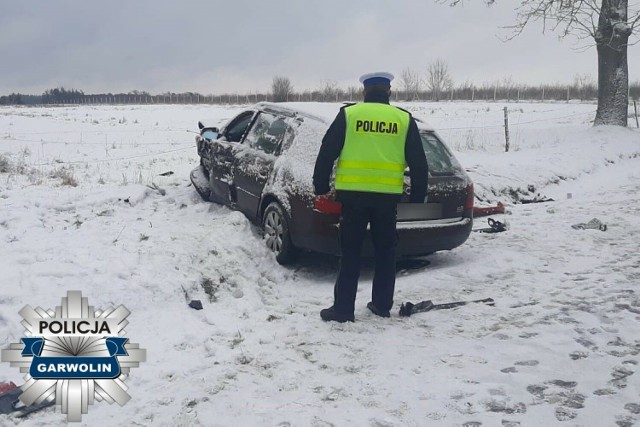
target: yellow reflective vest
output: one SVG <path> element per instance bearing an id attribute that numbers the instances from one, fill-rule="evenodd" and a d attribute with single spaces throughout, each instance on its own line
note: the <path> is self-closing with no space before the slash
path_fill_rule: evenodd
<path id="1" fill-rule="evenodd" d="M 409 113 L 387 104 L 379 103 L 360 103 L 344 108 L 346 119 L 346 131 L 344 145 L 338 160 L 335 184 L 336 190 L 356 191 L 395 194 L 401 194 L 403 190 L 404 176 L 404 171 L 406 167 L 405 152 L 405 146 L 410 120 Z"/>

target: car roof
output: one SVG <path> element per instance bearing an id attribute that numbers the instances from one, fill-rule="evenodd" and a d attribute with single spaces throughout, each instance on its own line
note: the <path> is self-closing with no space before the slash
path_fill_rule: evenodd
<path id="1" fill-rule="evenodd" d="M 311 119 L 327 125 L 331 124 L 338 112 L 340 108 L 348 104 L 344 103 L 331 103 L 309 102 L 289 102 L 283 103 L 261 102 L 255 105 L 256 109 L 262 111 L 276 113 L 286 116 L 293 117 L 301 117 Z M 418 126 L 419 130 L 433 132 L 435 129 L 423 120 L 414 117 Z"/>
<path id="2" fill-rule="evenodd" d="M 320 115 L 314 114 L 302 108 L 296 108 L 288 103 L 281 103 L 261 102 L 255 105 L 255 108 L 260 111 L 275 113 L 289 117 L 295 118 L 296 117 L 302 117 L 311 119 L 326 124 L 330 124 L 332 120 L 327 120 L 327 118 Z"/>

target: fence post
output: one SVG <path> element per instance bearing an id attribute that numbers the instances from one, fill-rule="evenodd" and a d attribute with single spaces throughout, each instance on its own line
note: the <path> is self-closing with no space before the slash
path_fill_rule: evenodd
<path id="1" fill-rule="evenodd" d="M 542 90 L 542 100 L 544 103 L 545 97 L 545 89 L 543 85 Z"/>
<path id="2" fill-rule="evenodd" d="M 473 103 L 475 96 L 475 86 L 472 86 L 472 91 L 471 100 Z"/>
<path id="3" fill-rule="evenodd" d="M 570 89 L 568 86 L 567 91 L 567 103 L 569 102 L 570 98 Z"/>
<path id="4" fill-rule="evenodd" d="M 497 91 L 497 86 L 498 85 L 494 86 L 494 92 L 493 99 L 494 103 L 496 101 Z"/>
<path id="5" fill-rule="evenodd" d="M 509 136 L 508 115 L 508 109 L 505 105 L 504 109 L 504 113 L 505 133 L 505 153 L 509 151 L 510 142 L 509 144 Z"/>
<path id="6" fill-rule="evenodd" d="M 640 126 L 638 116 L 637 104 L 635 100 L 634 101 L 634 107 L 635 117 L 637 128 L 640 128 Z"/>

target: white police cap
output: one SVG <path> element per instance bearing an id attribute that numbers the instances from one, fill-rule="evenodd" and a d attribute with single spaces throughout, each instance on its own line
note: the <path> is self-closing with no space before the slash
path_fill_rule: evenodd
<path id="1" fill-rule="evenodd" d="M 391 82 L 394 78 L 393 74 L 386 72 L 375 72 L 371 73 L 368 73 L 361 76 L 358 80 L 365 86 L 373 84 L 386 84 L 390 85 Z"/>

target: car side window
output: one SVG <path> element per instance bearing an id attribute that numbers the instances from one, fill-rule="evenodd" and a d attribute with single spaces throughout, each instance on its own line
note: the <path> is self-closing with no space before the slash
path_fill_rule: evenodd
<path id="1" fill-rule="evenodd" d="M 460 170 L 462 169 L 460 165 L 443 144 L 433 133 L 421 133 L 422 144 L 427 160 L 429 168 L 429 173 L 434 176 L 439 175 L 449 175 L 454 174 L 456 170 Z"/>
<path id="2" fill-rule="evenodd" d="M 272 154 L 276 155 L 289 128 L 284 119 L 268 113 L 260 113 L 254 125 L 250 130 L 245 140 L 246 144 L 253 148 L 264 152 L 268 154 Z"/>
<path id="3" fill-rule="evenodd" d="M 239 117 L 234 120 L 226 129 L 224 135 L 229 142 L 240 142 L 244 134 L 245 134 L 253 116 L 253 112 L 246 112 Z"/>

